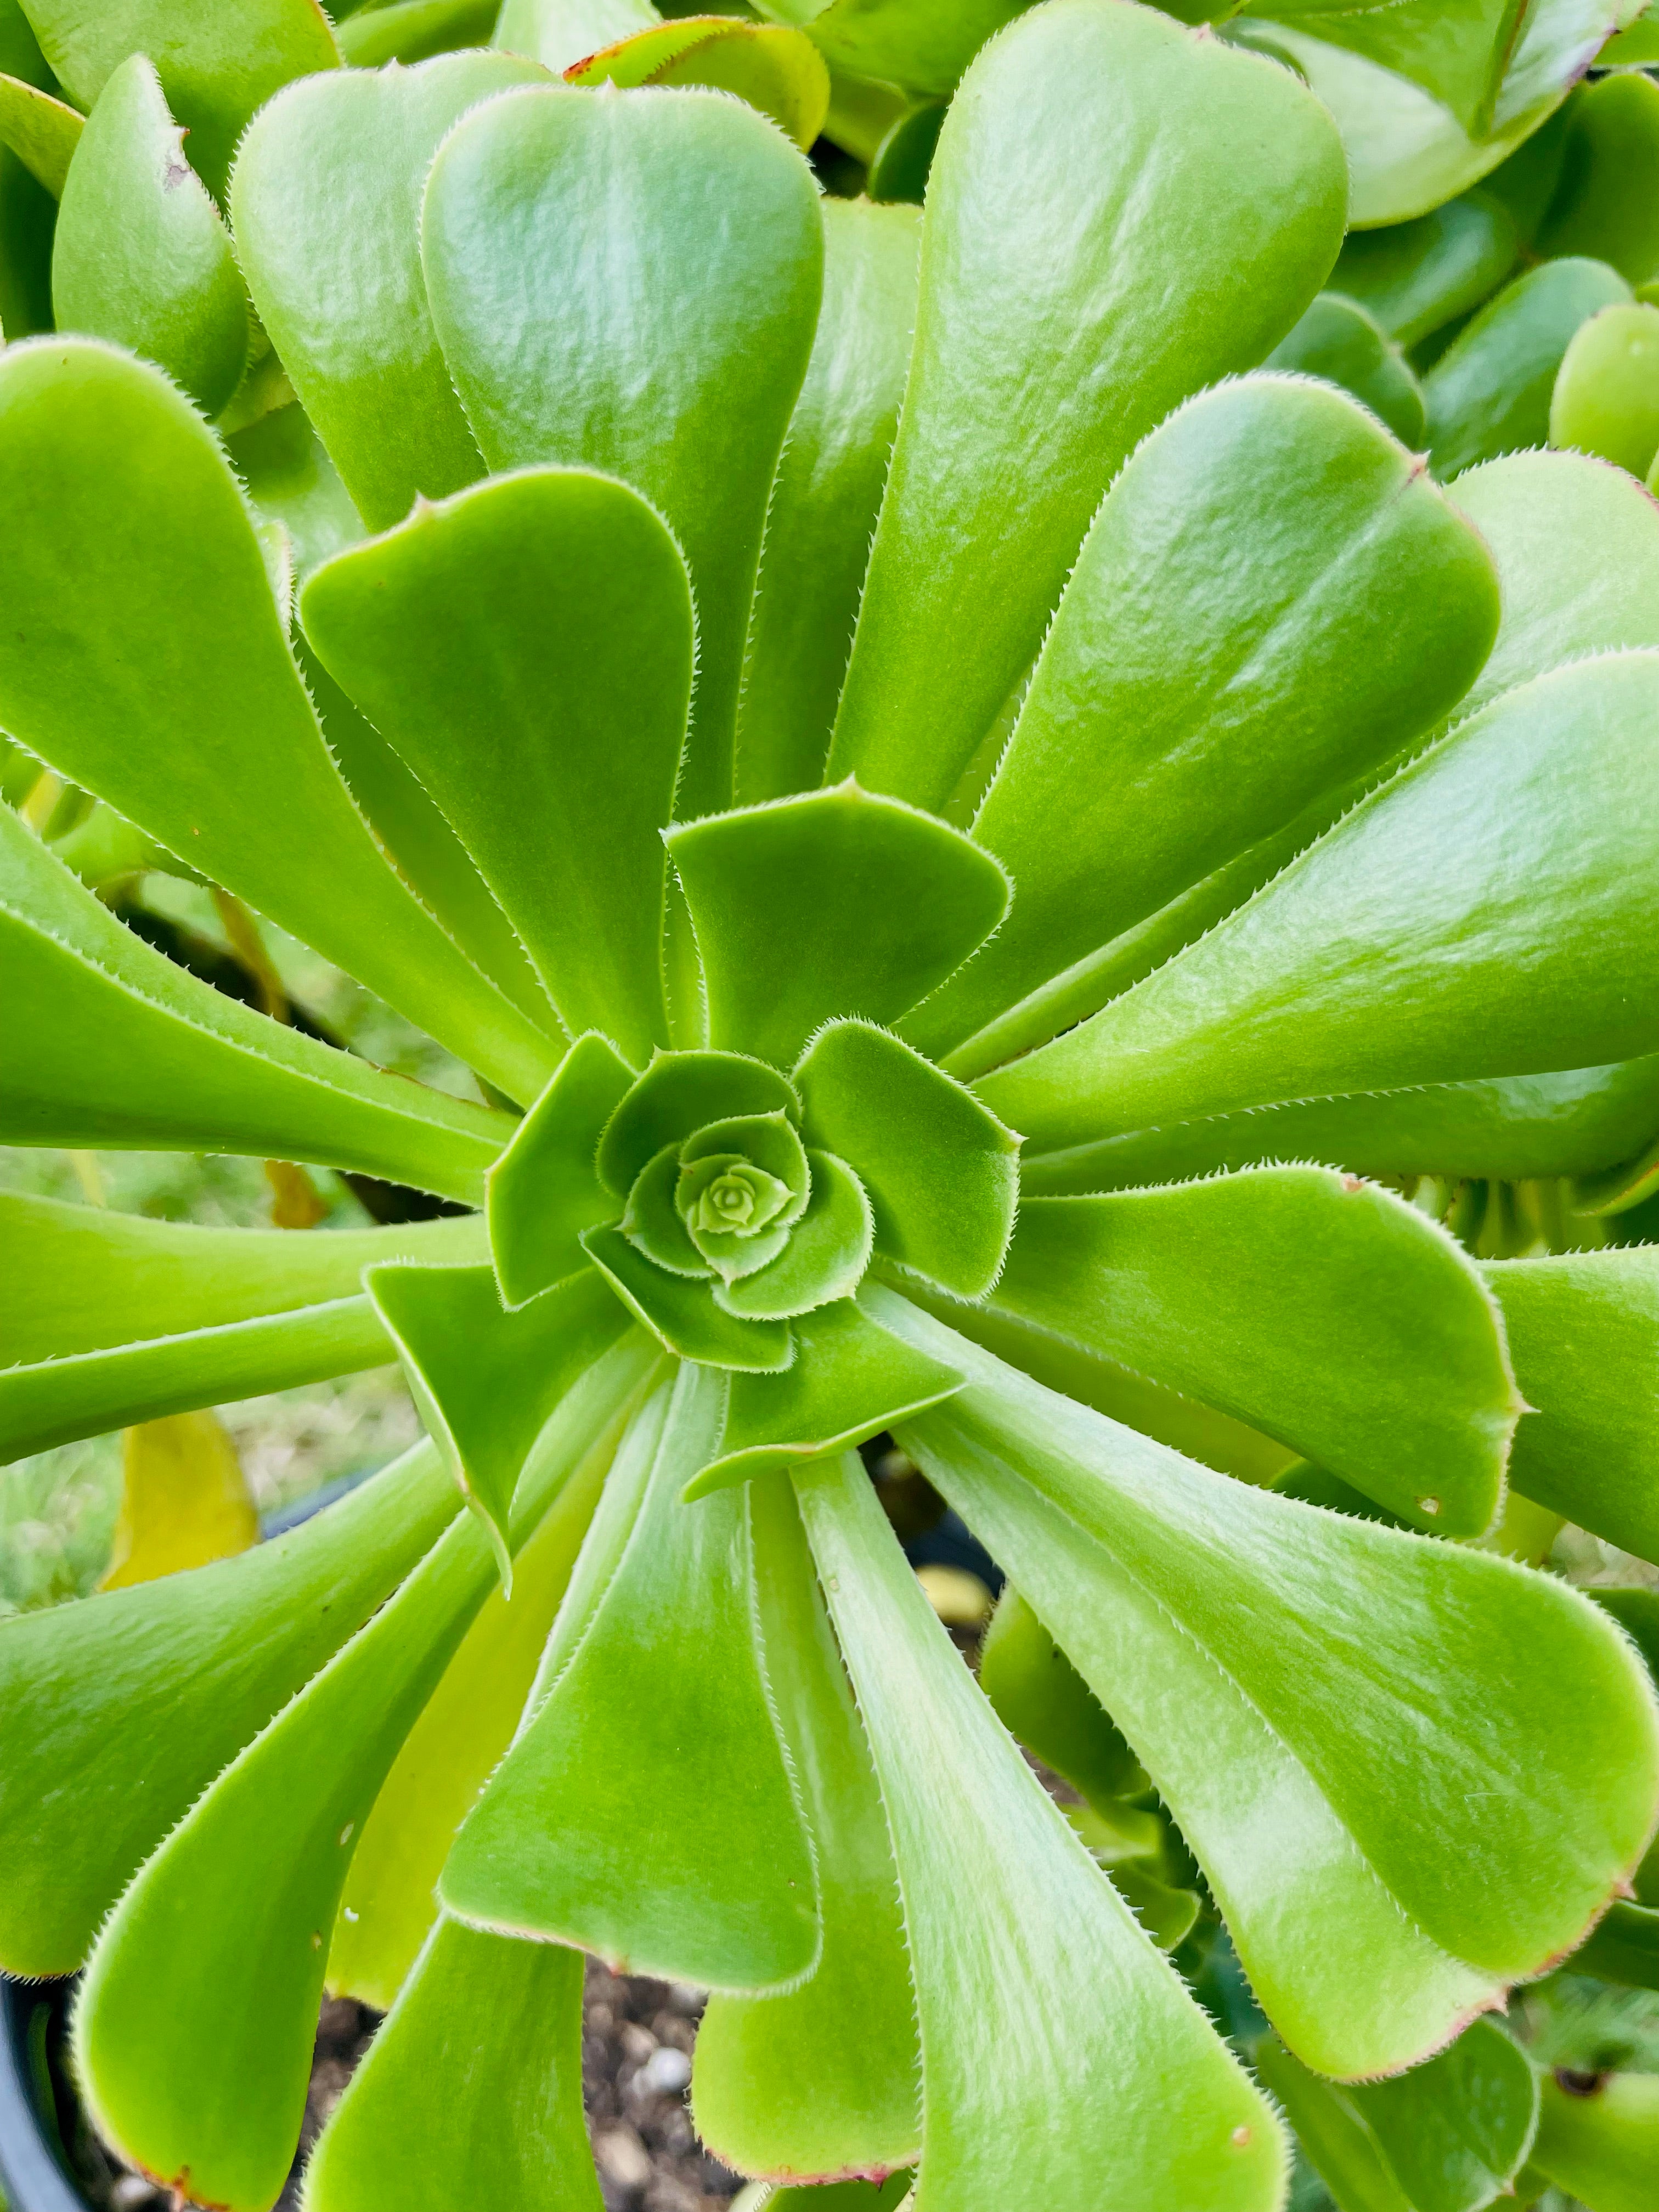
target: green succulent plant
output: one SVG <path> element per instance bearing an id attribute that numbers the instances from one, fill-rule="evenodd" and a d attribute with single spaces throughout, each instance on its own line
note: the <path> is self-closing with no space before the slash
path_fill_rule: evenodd
<path id="1" fill-rule="evenodd" d="M 302 939 L 476 1070 L 483 1104 L 400 1079 L 215 990 L 126 929 L 29 821 L 0 813 L 1 1135 L 8 1144 L 238 1152 L 386 1176 L 465 1209 L 457 1218 L 303 1235 L 186 1228 L 7 1195 L 6 1455 L 400 1358 L 431 1439 L 298 1531 L 222 1563 L 0 1623 L 0 1960 L 29 1975 L 85 1969 L 75 2033 L 83 2089 L 110 2138 L 183 2197 L 260 2212 L 285 2180 L 325 1986 L 391 2009 L 308 2169 L 312 2212 L 597 2202 L 579 2087 L 581 1953 L 709 1987 L 691 2095 L 708 2147 L 780 2185 L 916 2170 L 917 2212 L 1015 2206 L 1271 2212 L 1287 2161 L 1275 2109 L 1191 1993 L 1229 1942 L 1274 2033 L 1262 2078 L 1291 2112 L 1455 2110 L 1514 2046 L 1470 2021 L 1580 1944 L 1644 1865 L 1659 1807 L 1659 1713 L 1630 1639 L 1609 1613 L 1502 1554 L 1519 1498 L 1655 1556 L 1659 1255 L 1626 1237 L 1657 1181 L 1659 513 L 1627 477 L 1565 453 L 1492 461 L 1444 494 L 1374 416 L 1304 374 L 1258 372 L 1327 283 L 1345 231 L 1345 161 L 1326 110 L 1278 64 L 1121 0 L 1047 0 L 983 46 L 945 119 L 925 211 L 821 199 L 802 155 L 767 116 L 714 88 L 568 84 L 504 52 L 234 84 L 203 45 L 97 55 L 30 8 L 60 85 L 89 101 L 62 180 L 65 329 L 0 354 L 0 725 L 101 822 Z M 913 1577 L 855 1447 L 890 1435 L 1012 1576 L 975 1686 Z M 1538 2121 L 1536 2101 L 1461 2167 L 1470 2206 L 1513 2181 Z M 1443 1225 L 1477 1188 L 1507 1226 L 1478 1258 Z M 185 113 L 207 146 L 199 185 L 171 172 Z M 1007 1729 L 1074 1784 L 1063 1813 Z M 255 313 L 231 334 L 228 270 Z"/>

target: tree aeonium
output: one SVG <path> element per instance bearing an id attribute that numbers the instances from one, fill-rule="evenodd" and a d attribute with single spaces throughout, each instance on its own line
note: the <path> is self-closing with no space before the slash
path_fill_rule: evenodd
<path id="1" fill-rule="evenodd" d="M 1289 2050 L 1341 2080 L 1399 2072 L 1578 1942 L 1643 1856 L 1659 1790 L 1652 1692 L 1618 1629 L 1576 1593 L 1486 1548 L 1511 1461 L 1528 1495 L 1650 1547 L 1655 1508 L 1630 1394 L 1651 1371 L 1656 1279 L 1645 1247 L 1480 1265 L 1384 1177 L 1601 1176 L 1594 1203 L 1629 1206 L 1654 1130 L 1656 634 L 1632 580 L 1659 566 L 1659 520 L 1616 475 L 1559 455 L 1494 463 L 1445 495 L 1375 419 L 1328 386 L 1251 370 L 1316 296 L 1343 234 L 1344 168 L 1329 118 L 1288 71 L 1121 0 L 1048 0 L 983 50 L 946 121 L 925 212 L 830 203 L 769 122 L 715 92 L 565 88 L 499 55 L 301 78 L 254 118 L 228 191 L 239 265 L 295 392 L 310 475 L 219 439 L 163 374 L 108 344 L 60 333 L 0 356 L 0 720 L 23 745 L 447 1043 L 514 1111 L 423 1091 L 218 996 L 128 933 L 15 819 L 1 820 L 8 1142 L 236 1150 L 383 1174 L 462 1202 L 463 1219 L 307 1237 L 181 1228 L 6 1199 L 19 1304 L 0 1406 L 10 1452 L 400 1356 L 433 1438 L 296 1533 L 222 1564 L 0 1625 L 0 1953 L 21 1972 L 85 1972 L 76 2036 L 86 2094 L 129 2157 L 204 2204 L 268 2207 L 292 2158 L 324 1986 L 392 2008 L 310 2167 L 311 2208 L 597 2203 L 579 2100 L 580 1952 L 710 1987 L 691 2091 L 706 2142 L 748 2173 L 803 2181 L 916 2167 L 922 2212 L 1275 2207 L 1286 2164 L 1275 2114 L 1166 1957 L 1202 1893 Z M 933 1617 L 853 1447 L 890 1431 L 1013 1577 L 987 1682 L 1078 1780 L 1096 1826 L 1048 1796 Z M 1376 1518 L 1308 1504 L 1310 1467 Z"/>

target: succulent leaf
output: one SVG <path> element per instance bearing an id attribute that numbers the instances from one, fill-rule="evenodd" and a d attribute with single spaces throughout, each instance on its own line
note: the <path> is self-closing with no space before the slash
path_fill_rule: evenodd
<path id="1" fill-rule="evenodd" d="M 809 149 L 823 129 L 831 94 L 829 71 L 813 44 L 793 27 L 759 26 L 706 13 L 648 27 L 588 56 L 564 71 L 566 82 L 580 86 L 704 86 L 732 93 L 775 121 L 799 148 Z"/>
<path id="2" fill-rule="evenodd" d="M 813 1149 L 807 1152 L 812 1184 L 806 1208 L 792 1227 L 786 1249 L 758 1271 L 715 1285 L 715 1301 L 726 1310 L 753 1318 L 792 1318 L 852 1295 L 865 1275 L 872 1253 L 874 1224 L 870 1200 L 856 1174 L 834 1155 Z"/>
<path id="3" fill-rule="evenodd" d="M 586 1261 L 579 1240 L 580 1231 L 614 1216 L 614 1204 L 599 1181 L 594 1162 L 600 1136 L 634 1080 L 632 1072 L 602 1036 L 591 1032 L 578 1038 L 538 1099 L 520 1123 L 486 1176 L 486 1205 L 490 1249 L 504 1304 L 515 1308 L 583 1267 Z"/>
<path id="4" fill-rule="evenodd" d="M 0 137 L 53 199 L 60 199 L 70 164 L 84 128 L 85 118 L 40 86 L 11 75 L 0 75 Z"/>
<path id="5" fill-rule="evenodd" d="M 1322 293 L 1292 329 L 1267 357 L 1265 366 L 1271 370 L 1297 372 L 1336 384 L 1363 403 L 1406 447 L 1416 450 L 1425 442 L 1425 411 L 1421 386 L 1400 350 L 1364 307 L 1334 290 Z"/>
<path id="6" fill-rule="evenodd" d="M 1532 2163 L 1538 2172 L 1598 2212 L 1644 2212 L 1659 2155 L 1659 2078 L 1636 2073 L 1614 2073 L 1586 2094 L 1562 2085 L 1553 2075 L 1540 2081 L 1540 2124 Z"/>
<path id="7" fill-rule="evenodd" d="M 776 1069 L 741 1053 L 701 1051 L 658 1054 L 617 1106 L 599 1141 L 596 1162 L 600 1180 L 619 1198 L 625 1198 L 637 1176 L 665 1145 L 678 1145 L 711 1122 L 736 1116 L 783 1112 L 798 1119 L 800 1103 L 792 1082 Z"/>
<path id="8" fill-rule="evenodd" d="M 373 69 L 387 63 L 417 64 L 430 58 L 487 44 L 499 12 L 489 0 L 389 0 L 389 4 L 357 9 L 336 27 L 336 37 L 344 62 L 358 69 Z"/>
<path id="9" fill-rule="evenodd" d="M 714 1300 L 708 1284 L 665 1271 L 616 1226 L 606 1224 L 582 1231 L 581 1246 L 626 1307 L 656 1336 L 665 1349 L 687 1360 L 720 1368 L 755 1372 L 778 1372 L 790 1365 L 795 1352 L 787 1323 L 778 1320 L 739 1318 L 723 1310 Z"/>
<path id="10" fill-rule="evenodd" d="M 1396 343 L 1409 349 L 1481 305 L 1513 267 L 1519 245 L 1515 221 L 1502 201 L 1491 193 L 1474 189 L 1409 222 L 1379 229 L 1350 231 L 1330 276 L 1330 289 L 1362 306 Z"/>

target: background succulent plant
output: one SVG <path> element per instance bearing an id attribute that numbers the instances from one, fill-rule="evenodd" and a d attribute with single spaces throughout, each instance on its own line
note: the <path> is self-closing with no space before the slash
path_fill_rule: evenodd
<path id="1" fill-rule="evenodd" d="M 739 2169 L 783 2182 L 918 2168 L 917 2205 L 1275 2206 L 1285 2171 L 1279 2122 L 1153 1940 L 1198 1971 L 1223 1923 L 1274 2032 L 1261 2074 L 1310 2142 L 1382 2144 L 1397 2186 L 1429 2116 L 1462 2139 L 1458 2204 L 1490 2202 L 1532 2150 L 1576 2188 L 1575 2124 L 1498 2031 L 1466 2023 L 1579 1943 L 1644 1860 L 1659 1797 L 1653 1692 L 1608 1612 L 1501 1556 L 1517 1496 L 1652 1556 L 1659 1271 L 1637 1233 L 1653 1182 L 1656 515 L 1629 479 L 1567 453 L 1492 460 L 1445 493 L 1371 414 L 1267 360 L 1327 284 L 1345 229 L 1343 148 L 1326 110 L 1275 62 L 1118 0 L 1048 0 L 984 47 L 944 121 L 926 211 L 826 201 L 771 114 L 685 82 L 566 87 L 507 52 L 343 73 L 306 10 L 185 27 L 137 56 L 40 13 L 68 122 L 52 280 L 65 332 L 0 356 L 0 721 L 122 837 L 217 885 L 352 973 L 478 1073 L 485 1104 L 408 1084 L 218 992 L 125 930 L 23 820 L 0 815 L 8 1143 L 246 1151 L 417 1186 L 465 1214 L 311 1238 L 178 1228 L 14 1196 L 2 1201 L 16 1281 L 0 1422 L 9 1454 L 400 1357 L 433 1439 L 295 1534 L 218 1565 L 1 1626 L 0 1956 L 19 1972 L 86 1972 L 76 2042 L 92 2106 L 134 2160 L 204 2203 L 269 2205 L 289 2168 L 325 1984 L 392 2008 L 311 2169 L 314 2207 L 592 2200 L 575 2045 L 581 1949 L 712 1987 L 692 2087 L 704 2138 Z M 976 1690 L 907 1569 L 853 1446 L 893 1435 L 1012 1575 Z M 1082 1798 L 1065 1817 L 1024 1765 L 999 1714 Z M 1642 1902 L 1593 1940 L 1650 1942 Z"/>

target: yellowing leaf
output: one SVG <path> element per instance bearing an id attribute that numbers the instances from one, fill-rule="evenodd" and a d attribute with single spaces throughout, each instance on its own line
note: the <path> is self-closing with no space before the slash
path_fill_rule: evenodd
<path id="1" fill-rule="evenodd" d="M 146 1423 L 126 1430 L 124 1443 L 124 1496 L 115 1533 L 112 1559 L 100 1587 L 109 1589 L 147 1581 L 243 1552 L 258 1540 L 258 1519 L 231 1437 L 214 1412 L 198 1410 Z"/>

